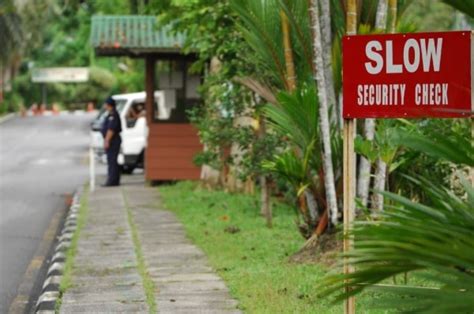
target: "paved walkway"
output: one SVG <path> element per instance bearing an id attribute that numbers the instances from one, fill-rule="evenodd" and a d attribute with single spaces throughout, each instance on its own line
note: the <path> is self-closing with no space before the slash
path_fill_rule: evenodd
<path id="1" fill-rule="evenodd" d="M 99 189 L 90 194 L 88 219 L 79 239 L 72 282 L 72 288 L 68 289 L 63 297 L 61 313 L 115 313 L 119 312 L 138 313 L 146 313 L 150 312 L 145 295 L 142 278 L 137 269 L 137 259 L 132 238 L 132 230 L 127 218 L 129 212 L 138 235 L 148 277 L 154 284 L 154 298 L 158 313 L 241 313 L 237 308 L 237 302 L 231 298 L 223 281 L 209 266 L 205 255 L 186 238 L 183 228 L 173 213 L 162 209 L 156 188 L 144 187 L 143 179 L 139 176 L 127 176 L 122 187 Z"/>

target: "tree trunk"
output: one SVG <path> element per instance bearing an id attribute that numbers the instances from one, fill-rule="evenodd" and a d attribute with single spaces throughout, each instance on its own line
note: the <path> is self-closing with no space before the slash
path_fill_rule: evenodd
<path id="1" fill-rule="evenodd" d="M 295 68 L 291 43 L 290 25 L 289 24 L 288 18 L 283 10 L 280 12 L 282 27 L 283 41 L 285 61 L 286 73 L 286 86 L 288 91 L 294 91 L 296 88 L 296 77 Z"/>
<path id="2" fill-rule="evenodd" d="M 387 23 L 387 13 L 388 5 L 387 0 L 379 0 L 378 6 L 377 9 L 375 26 L 375 30 L 384 32 L 386 31 Z"/>
<path id="3" fill-rule="evenodd" d="M 260 177 L 261 193 L 261 212 L 265 218 L 266 220 L 267 226 L 268 228 L 272 228 L 272 206 L 270 197 L 271 195 L 271 191 L 269 181 L 266 175 L 261 175 Z"/>
<path id="4" fill-rule="evenodd" d="M 291 44 L 291 37 L 289 21 L 287 16 L 283 10 L 281 10 L 280 13 L 282 27 L 283 41 L 286 74 L 285 81 L 286 89 L 292 93 L 296 88 L 296 79 L 295 66 L 293 56 L 293 52 Z M 268 185 L 268 179 L 263 175 L 261 179 L 262 191 L 262 206 L 261 211 L 267 220 L 267 226 L 271 228 L 272 226 L 272 216 L 270 199 Z M 262 119 L 260 126 L 259 134 L 263 137 L 265 133 L 265 128 L 264 119 Z"/>
<path id="5" fill-rule="evenodd" d="M 359 175 L 357 185 L 357 195 L 360 199 L 363 206 L 366 207 L 368 202 L 369 186 L 370 186 L 371 166 L 370 162 L 365 158 L 361 155 L 359 166 Z M 385 31 L 387 24 L 387 0 L 379 0 L 376 16 L 375 29 L 378 31 Z M 372 141 L 374 139 L 375 127 L 375 119 L 365 119 L 364 126 L 364 137 L 368 140 Z"/>
<path id="6" fill-rule="evenodd" d="M 339 120 L 339 115 L 342 115 L 342 112 L 338 112 L 337 107 L 336 108 L 337 102 L 334 87 L 334 80 L 332 68 L 332 36 L 331 27 L 330 0 L 320 0 L 320 19 L 322 39 L 322 47 L 324 67 L 324 73 L 326 84 L 326 89 L 328 104 L 329 107 L 332 107 L 331 116 L 333 122 L 337 124 L 340 129 L 342 129 L 342 122 L 340 118 Z"/>
<path id="7" fill-rule="evenodd" d="M 261 195 L 261 213 L 266 219 L 267 227 L 272 228 L 272 210 L 271 197 L 270 178 L 265 174 L 260 175 Z M 266 136 L 266 123 L 264 117 L 260 117 L 258 132 L 259 140 Z"/>
<path id="8" fill-rule="evenodd" d="M 467 20 L 466 15 L 459 11 L 457 11 L 455 15 L 455 18 L 454 25 L 453 29 L 458 30 L 467 30 L 471 28 Z"/>
<path id="9" fill-rule="evenodd" d="M 346 28 L 346 35 L 356 35 L 357 33 L 357 1 L 355 0 L 348 0 L 347 2 L 346 23 L 347 23 Z"/>
<path id="10" fill-rule="evenodd" d="M 317 203 L 314 196 L 313 191 L 309 190 L 311 189 L 306 189 L 304 192 L 305 197 L 311 222 L 314 223 L 318 222 L 319 218 L 318 211 Z"/>
<path id="11" fill-rule="evenodd" d="M 313 62 L 316 81 L 318 92 L 319 104 L 320 124 L 323 146 L 323 151 L 322 155 L 324 174 L 324 179 L 328 209 L 330 218 L 333 225 L 338 224 L 338 211 L 334 178 L 334 172 L 332 160 L 329 117 L 328 116 L 328 98 L 326 89 L 327 85 L 324 74 L 323 45 L 319 17 L 319 9 L 316 0 L 310 0 L 310 5 L 309 7 L 311 19 L 311 25 L 313 40 Z"/>
<path id="12" fill-rule="evenodd" d="M 329 211 L 325 210 L 320 219 L 314 231 L 310 237 L 305 243 L 300 252 L 304 251 L 309 249 L 310 250 L 315 248 L 318 243 L 318 240 L 321 234 L 324 232 L 328 225 L 328 212 Z"/>
<path id="13" fill-rule="evenodd" d="M 388 28 L 388 32 L 390 33 L 394 33 L 396 32 L 397 14 L 397 0 L 387 0 L 390 2 L 388 2 L 390 14 L 390 20 Z"/>
<path id="14" fill-rule="evenodd" d="M 385 184 L 387 173 L 387 166 L 385 162 L 379 158 L 376 163 L 376 168 L 374 184 L 374 189 L 378 191 L 374 196 L 374 200 L 372 208 L 373 210 L 378 211 L 383 210 L 384 204 L 384 197 L 379 193 L 385 190 Z M 397 15 L 397 0 L 389 0 L 388 5 L 389 5 L 390 21 L 388 29 L 390 33 L 395 33 L 396 29 Z"/>
<path id="15" fill-rule="evenodd" d="M 359 163 L 359 173 L 357 181 L 357 195 L 361 202 L 363 207 L 367 206 L 368 200 L 370 182 L 371 172 L 370 173 L 371 168 L 371 164 L 365 157 L 361 156 Z M 375 119 L 366 119 L 364 123 L 364 138 L 368 140 L 373 142 L 375 130 Z"/>
<path id="16" fill-rule="evenodd" d="M 380 191 L 384 191 L 385 189 L 386 176 L 387 166 L 385 162 L 384 162 L 380 159 L 378 159 L 376 163 L 376 171 L 374 183 L 374 190 L 376 190 L 376 193 L 374 193 L 372 210 L 380 211 L 383 210 L 384 201 L 384 197 L 378 192 Z"/>
<path id="17" fill-rule="evenodd" d="M 221 177 L 221 173 L 217 170 L 208 165 L 202 165 L 200 178 L 203 182 L 206 187 L 210 188 L 220 183 Z M 211 59 L 209 70 L 210 75 L 216 74 L 220 71 L 221 67 L 221 62 L 216 56 Z M 209 148 L 205 144 L 202 150 L 207 151 Z"/>
<path id="18" fill-rule="evenodd" d="M 1 64 L 0 66 L 0 102 L 3 102 L 4 98 L 4 68 Z"/>
<path id="19" fill-rule="evenodd" d="M 339 92 L 338 96 L 337 109 L 338 115 L 338 119 L 337 124 L 338 122 L 338 127 L 342 129 L 343 125 L 343 116 L 342 118 L 343 110 L 343 95 L 342 88 Z"/>

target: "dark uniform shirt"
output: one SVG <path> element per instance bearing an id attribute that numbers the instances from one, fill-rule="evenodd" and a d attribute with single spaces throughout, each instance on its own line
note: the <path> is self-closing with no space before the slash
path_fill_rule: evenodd
<path id="1" fill-rule="evenodd" d="M 111 141 L 113 141 L 120 138 L 120 134 L 122 130 L 121 126 L 120 117 L 117 111 L 113 110 L 112 112 L 108 114 L 103 124 L 102 129 L 102 134 L 105 139 L 108 130 L 112 130 L 114 133 L 112 138 Z"/>
<path id="2" fill-rule="evenodd" d="M 106 150 L 108 169 L 108 178 L 106 184 L 108 186 L 115 186 L 120 184 L 120 170 L 119 165 L 117 160 L 119 153 L 121 144 L 121 140 L 120 133 L 122 131 L 120 119 L 118 112 L 114 110 L 107 115 L 107 116 L 102 127 L 102 133 L 105 139 L 108 130 L 113 130 L 113 135 L 109 143 L 109 147 Z"/>

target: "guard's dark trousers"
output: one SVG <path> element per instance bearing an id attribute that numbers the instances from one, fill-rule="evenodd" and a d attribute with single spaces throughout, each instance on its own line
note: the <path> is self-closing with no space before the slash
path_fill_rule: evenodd
<path id="1" fill-rule="evenodd" d="M 108 178 L 105 185 L 120 185 L 120 168 L 117 160 L 119 154 L 121 142 L 121 138 L 119 137 L 111 140 L 109 148 L 106 153 L 107 154 L 108 172 Z"/>

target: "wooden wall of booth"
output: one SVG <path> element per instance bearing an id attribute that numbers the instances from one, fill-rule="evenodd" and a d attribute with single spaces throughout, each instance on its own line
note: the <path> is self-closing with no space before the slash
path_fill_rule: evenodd
<path id="1" fill-rule="evenodd" d="M 174 180 L 198 180 L 200 176 L 200 169 L 193 164 L 193 159 L 196 153 L 202 150 L 202 146 L 200 142 L 196 129 L 190 124 L 162 124 L 152 123 L 149 127 L 148 148 L 146 149 L 145 162 L 145 175 L 146 179 L 151 181 Z"/>
<path id="2" fill-rule="evenodd" d="M 190 123 L 159 123 L 153 120 L 153 111 L 154 101 L 153 97 L 155 88 L 155 69 L 156 59 L 147 56 L 146 61 L 146 94 L 147 92 L 146 105 L 147 119 L 149 130 L 147 141 L 147 147 L 145 153 L 145 180 L 152 181 L 185 180 L 198 180 L 200 177 L 200 168 L 193 164 L 193 157 L 203 149 L 199 139 L 197 129 L 193 127 Z"/>

